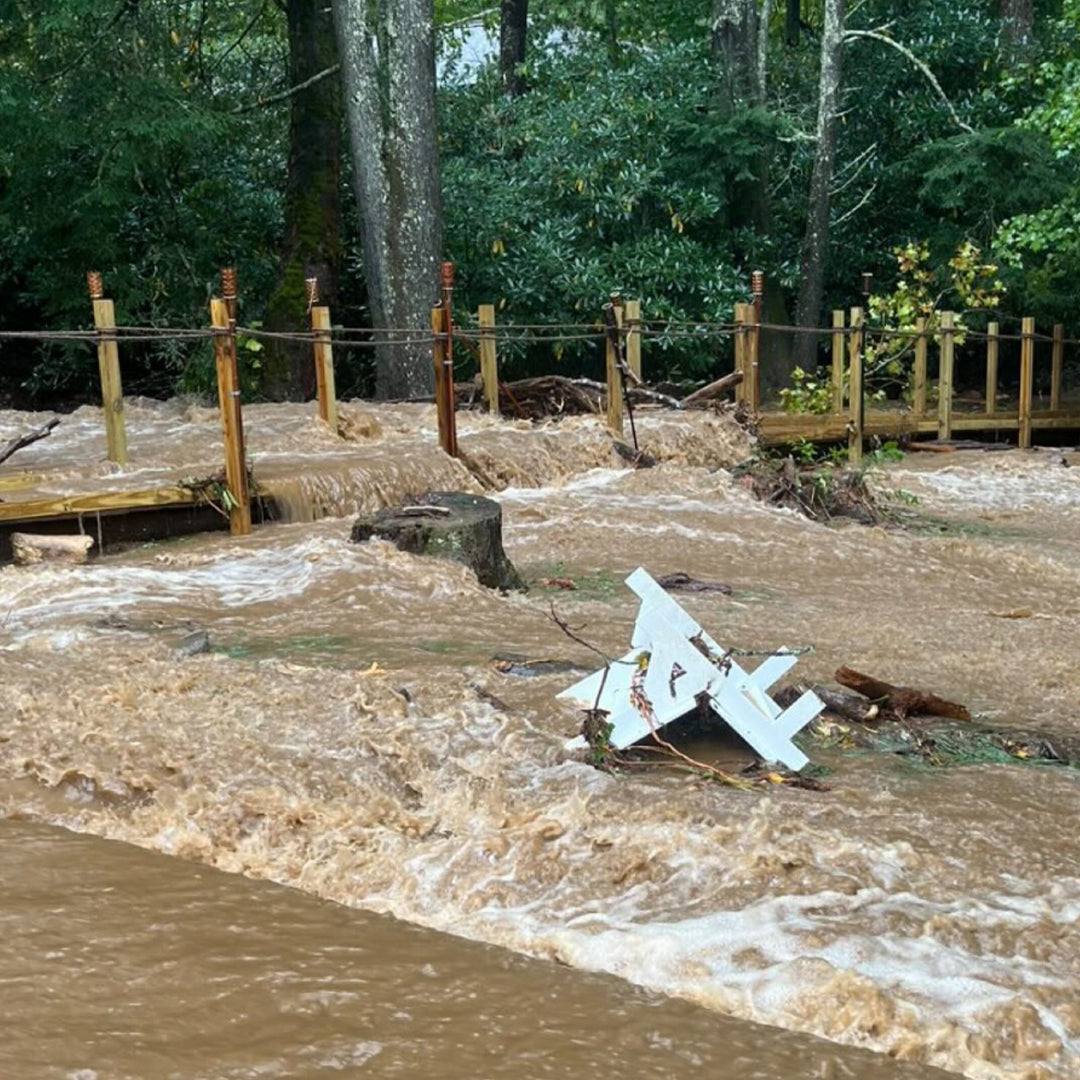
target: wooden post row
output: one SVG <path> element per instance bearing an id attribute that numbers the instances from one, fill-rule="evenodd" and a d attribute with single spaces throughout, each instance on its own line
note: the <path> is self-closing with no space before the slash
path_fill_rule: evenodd
<path id="1" fill-rule="evenodd" d="M 484 397 L 491 415 L 499 415 L 499 388 L 496 339 L 495 334 L 496 318 L 494 305 L 486 304 L 478 307 L 478 319 L 480 330 L 480 339 L 479 344 L 481 377 Z"/>
<path id="2" fill-rule="evenodd" d="M 123 404 L 123 396 L 117 343 L 115 337 L 108 334 L 116 328 L 114 304 L 112 300 L 103 298 L 103 286 L 100 272 L 89 272 L 87 278 L 95 325 L 101 336 L 97 347 L 106 436 L 108 460 L 120 464 L 126 464 L 128 460 Z"/>
<path id="3" fill-rule="evenodd" d="M 229 509 L 230 531 L 235 535 L 248 535 L 251 531 L 251 512 L 238 373 L 236 342 L 236 313 L 237 295 L 235 270 L 229 268 L 221 272 L 223 299 L 213 298 L 210 304 L 212 326 L 218 331 L 214 341 L 220 405 L 223 429 L 226 485 L 233 501 Z"/>
<path id="4" fill-rule="evenodd" d="M 1018 427 L 1018 441 L 1020 448 L 1031 448 L 1031 421 L 1034 365 L 1034 344 L 1035 318 L 1027 317 L 1022 320 L 1022 327 Z"/>
<path id="5" fill-rule="evenodd" d="M 942 312 L 940 326 L 941 335 L 940 348 L 939 392 L 938 411 L 938 440 L 949 440 L 951 436 L 954 360 L 954 344 L 955 312 Z"/>
<path id="6" fill-rule="evenodd" d="M 839 413 L 843 412 L 844 398 L 843 384 L 844 368 L 844 343 L 845 314 L 842 309 L 832 311 L 832 325 L 834 329 L 831 342 L 832 360 L 832 406 L 834 412 Z"/>
<path id="7" fill-rule="evenodd" d="M 990 322 L 987 326 L 987 361 L 985 399 L 987 417 L 996 415 L 998 378 L 999 348 L 999 322 Z"/>
<path id="8" fill-rule="evenodd" d="M 864 422 L 863 403 L 863 332 L 864 310 L 859 307 L 852 307 L 850 314 L 851 333 L 849 338 L 850 358 L 849 391 L 850 403 L 849 443 L 848 460 L 849 464 L 856 467 L 861 465 Z"/>

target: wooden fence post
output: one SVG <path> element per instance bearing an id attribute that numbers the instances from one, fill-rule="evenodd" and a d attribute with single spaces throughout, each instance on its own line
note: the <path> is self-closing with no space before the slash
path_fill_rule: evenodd
<path id="1" fill-rule="evenodd" d="M 445 450 L 446 442 L 444 431 L 444 385 L 443 381 L 444 353 L 444 321 L 441 301 L 437 301 L 431 308 L 431 327 L 433 338 L 433 369 L 435 406 L 440 446 Z"/>
<path id="2" fill-rule="evenodd" d="M 987 326 L 987 359 L 986 382 L 986 416 L 992 416 L 996 414 L 998 378 L 999 344 L 999 322 L 990 322 Z"/>
<path id="3" fill-rule="evenodd" d="M 856 467 L 861 465 L 864 422 L 863 399 L 863 334 L 864 310 L 859 307 L 853 307 L 850 312 L 850 321 L 851 331 L 849 343 L 850 357 L 849 389 L 850 411 L 848 463 Z"/>
<path id="4" fill-rule="evenodd" d="M 319 305 L 317 278 L 307 279 L 310 320 L 313 337 L 313 351 L 316 379 L 316 392 L 320 417 L 335 435 L 338 430 L 338 421 L 335 378 L 330 331 L 331 325 L 329 307 Z"/>
<path id="5" fill-rule="evenodd" d="M 1020 448 L 1030 448 L 1032 444 L 1032 432 L 1031 419 L 1034 367 L 1034 346 L 1035 318 L 1027 317 L 1022 320 L 1022 330 L 1018 421 L 1018 441 Z"/>
<path id="6" fill-rule="evenodd" d="M 760 321 L 757 304 L 744 304 L 744 319 L 747 324 L 746 341 L 744 357 L 745 366 L 746 400 L 747 404 L 752 411 L 758 413 L 760 406 L 760 378 L 759 374 L 760 356 Z"/>
<path id="7" fill-rule="evenodd" d="M 845 325 L 845 313 L 841 308 L 832 312 L 832 325 L 834 329 L 831 342 L 832 360 L 832 406 L 834 412 L 839 413 L 843 412 L 844 398 L 843 384 L 844 378 L 844 354 L 845 336 L 843 332 Z"/>
<path id="8" fill-rule="evenodd" d="M 617 436 L 621 438 L 623 434 L 623 380 L 617 361 L 618 336 L 622 333 L 624 312 L 622 305 L 614 303 L 614 296 L 610 305 L 613 310 L 614 318 L 614 333 L 608 332 L 606 340 L 607 426 Z"/>
<path id="9" fill-rule="evenodd" d="M 500 415 L 497 352 L 495 332 L 496 320 L 494 305 L 479 305 L 478 316 L 480 331 L 479 349 L 482 385 L 489 412 L 493 415 Z"/>
<path id="10" fill-rule="evenodd" d="M 1056 411 L 1060 409 L 1064 351 L 1064 324 L 1055 324 L 1053 328 L 1052 359 L 1050 405 L 1051 411 Z"/>
<path id="11" fill-rule="evenodd" d="M 734 322 L 735 326 L 734 341 L 734 370 L 742 373 L 743 378 L 735 388 L 734 395 L 736 403 L 748 403 L 750 398 L 748 352 L 747 309 L 749 305 L 737 303 L 734 308 Z"/>
<path id="12" fill-rule="evenodd" d="M 436 416 L 438 425 L 439 442 L 442 449 L 453 456 L 453 441 L 456 431 L 451 431 L 454 421 L 453 384 L 450 389 L 451 398 L 448 403 L 445 377 L 447 344 L 445 331 L 446 319 L 443 304 L 441 300 L 431 308 L 431 326 L 433 337 L 433 360 Z"/>
<path id="13" fill-rule="evenodd" d="M 235 348 L 235 315 L 229 300 L 235 301 L 235 291 L 232 296 L 225 299 L 213 298 L 210 303 L 211 321 L 217 333 L 214 340 L 215 357 L 223 431 L 226 486 L 233 502 L 229 509 L 230 531 L 235 535 L 245 535 L 251 533 L 250 497 L 247 474 Z M 235 288 L 235 276 L 226 284 L 223 271 L 223 284 Z"/>
<path id="14" fill-rule="evenodd" d="M 941 330 L 938 417 L 938 440 L 947 440 L 951 438 L 954 356 L 954 340 L 955 314 L 951 312 L 941 312 L 940 332 Z"/>
<path id="15" fill-rule="evenodd" d="M 439 428 L 440 444 L 445 452 L 452 457 L 458 457 L 458 448 L 456 428 L 456 407 L 453 376 L 453 312 L 454 266 L 452 262 L 444 261 L 441 265 L 440 276 L 442 299 L 432 310 L 433 351 L 435 367 L 435 397 Z"/>
<path id="16" fill-rule="evenodd" d="M 920 318 L 915 321 L 917 336 L 915 343 L 913 407 L 916 421 L 920 420 L 926 413 L 927 403 L 927 355 L 928 351 L 927 328 L 927 319 Z"/>
<path id="17" fill-rule="evenodd" d="M 103 286 L 100 272 L 89 272 L 87 278 L 95 324 L 100 336 L 97 348 L 106 434 L 108 460 L 123 465 L 128 461 L 122 387 L 116 336 L 107 334 L 116 327 L 114 305 L 112 300 L 103 298 Z"/>
<path id="18" fill-rule="evenodd" d="M 642 352 L 641 303 L 637 300 L 627 300 L 624 307 L 626 329 L 626 358 L 629 369 L 636 375 L 638 379 L 642 381 Z"/>

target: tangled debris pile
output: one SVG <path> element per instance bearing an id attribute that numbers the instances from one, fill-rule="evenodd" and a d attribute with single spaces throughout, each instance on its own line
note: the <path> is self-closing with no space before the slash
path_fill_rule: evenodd
<path id="1" fill-rule="evenodd" d="M 967 706 L 910 687 L 896 686 L 842 666 L 835 674 L 836 681 L 848 689 L 793 685 L 780 690 L 775 697 L 780 704 L 794 701 L 809 688 L 825 703 L 825 709 L 810 730 L 819 745 L 850 749 L 858 748 L 913 757 L 930 766 L 993 764 L 1021 761 L 1080 766 L 1080 736 L 1052 736 L 1037 730 L 995 727 L 975 723 Z"/>
<path id="2" fill-rule="evenodd" d="M 737 467 L 732 471 L 736 478 L 764 503 L 795 510 L 816 521 L 827 522 L 836 518 L 846 518 L 870 525 L 880 524 L 890 517 L 890 511 L 871 490 L 864 471 L 832 468 L 827 466 L 799 467 L 792 456 L 781 459 L 757 458 Z"/>
<path id="3" fill-rule="evenodd" d="M 499 384 L 499 411 L 504 417 L 537 421 L 573 415 L 599 415 L 605 411 L 607 387 L 604 383 L 585 378 L 570 378 L 559 375 L 545 375 Z M 746 408 L 721 401 L 721 397 L 732 390 L 741 380 L 741 372 L 738 379 L 730 375 L 687 393 L 687 388 L 668 385 L 663 390 L 643 385 L 628 386 L 625 390 L 626 398 L 633 408 L 652 406 L 676 410 L 693 409 L 735 409 L 740 420 L 750 420 Z M 480 409 L 485 407 L 481 383 L 455 384 L 455 402 L 458 409 Z"/>

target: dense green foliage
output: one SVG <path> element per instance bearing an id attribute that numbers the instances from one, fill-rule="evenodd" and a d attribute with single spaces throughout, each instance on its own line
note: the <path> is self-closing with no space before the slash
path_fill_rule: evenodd
<path id="1" fill-rule="evenodd" d="M 494 302 L 507 322 L 591 322 L 611 291 L 646 299 L 650 319 L 725 321 L 746 289 L 727 202 L 734 178 L 773 131 L 768 116 L 744 115 L 726 123 L 713 114 L 709 60 L 702 45 L 694 42 L 631 52 L 620 67 L 608 66 L 605 55 L 586 52 L 544 59 L 533 66 L 534 92 L 514 101 L 501 97 L 487 79 L 446 97 L 444 129 L 444 188 L 446 192 L 446 248 L 462 267 L 466 303 Z M 697 374 L 709 362 L 708 354 L 673 340 L 667 346 L 683 367 Z"/>
<path id="2" fill-rule="evenodd" d="M 257 111 L 243 115 L 233 113 L 270 85 L 283 56 L 277 16 L 242 0 L 213 3 L 121 3 L 111 15 L 89 0 L 37 6 L 6 0 L 0 46 L 0 192 L 0 277 L 4 281 L 0 328 L 80 327 L 89 323 L 85 271 L 101 269 L 121 322 L 134 325 L 205 325 L 207 301 L 219 266 L 238 261 L 248 293 L 265 297 L 275 278 L 286 148 L 282 113 Z M 13 350 L 25 388 L 46 396 L 51 391 L 79 394 L 96 362 L 88 350 L 49 347 L 32 356 Z M 149 392 L 166 394 L 184 377 L 190 350 L 174 342 L 149 350 L 128 350 L 125 361 L 140 361 L 141 370 L 127 370 L 129 384 Z"/>
<path id="3" fill-rule="evenodd" d="M 592 320 L 612 290 L 642 298 L 648 319 L 723 321 L 746 294 L 750 269 L 763 268 L 775 284 L 780 316 L 797 289 L 817 107 L 818 41 L 804 28 L 797 45 L 785 42 L 783 4 L 774 4 L 763 103 L 722 101 L 706 0 L 639 5 L 620 0 L 533 0 L 527 94 L 504 98 L 494 66 L 467 80 L 446 80 L 440 95 L 445 249 L 459 266 L 459 312 L 495 302 L 502 321 L 575 323 Z M 139 325 L 202 325 L 219 266 L 234 261 L 241 271 L 244 321 L 259 320 L 277 279 L 284 229 L 289 103 L 257 104 L 288 86 L 284 5 L 257 0 L 118 0 L 109 10 L 87 0 L 0 0 L 0 329 L 87 326 L 86 269 L 101 269 L 122 322 Z M 963 243 L 971 242 L 1000 267 L 1005 288 L 994 314 L 1006 320 L 1026 313 L 1080 327 L 1080 301 L 1071 285 L 1080 270 L 1080 0 L 1036 6 L 1035 41 L 1020 55 L 1006 46 L 996 0 L 916 0 L 903 6 L 868 0 L 854 9 L 848 28 L 883 32 L 927 65 L 953 108 L 909 58 L 883 42 L 854 37 L 845 47 L 844 110 L 837 150 L 825 303 L 829 307 L 858 303 L 858 274 L 873 270 L 881 293 L 891 295 L 901 274 L 893 251 L 914 244 L 925 247 L 927 266 L 940 277 Z M 94 396 L 90 350 L 0 343 L 0 401 Z M 130 390 L 159 394 L 207 385 L 208 350 L 177 343 L 124 351 L 125 377 Z M 652 350 L 675 373 L 700 374 L 717 360 L 718 347 L 674 335 Z M 346 226 L 347 268 L 335 308 L 336 319 L 357 326 L 365 317 L 355 226 Z M 447 46 L 487 4 L 442 0 L 436 6 Z M 556 352 L 565 369 L 595 363 L 593 346 L 570 342 Z M 370 368 L 342 354 L 342 389 L 364 390 Z M 553 366 L 546 351 L 513 354 L 517 372 Z M 803 0 L 803 23 L 820 29 L 820 2 Z M 259 370 L 250 366 L 247 385 L 258 393 Z"/>

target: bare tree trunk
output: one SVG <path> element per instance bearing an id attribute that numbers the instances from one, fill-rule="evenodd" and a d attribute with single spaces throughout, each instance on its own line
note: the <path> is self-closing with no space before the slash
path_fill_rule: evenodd
<path id="1" fill-rule="evenodd" d="M 801 26 L 801 0 L 786 0 L 785 25 L 785 41 L 788 46 L 795 46 L 799 45 Z"/>
<path id="2" fill-rule="evenodd" d="M 398 398 L 429 393 L 433 386 L 432 352 L 428 342 L 401 342 L 404 330 L 423 330 L 430 325 L 430 308 L 438 294 L 438 272 L 441 249 L 441 208 L 436 128 L 433 0 L 332 0 L 339 41 L 368 299 L 374 328 L 395 330 L 376 351 L 376 395 L 381 398 Z"/>
<path id="3" fill-rule="evenodd" d="M 1003 38 L 1008 47 L 1014 51 L 1021 50 L 1031 44 L 1034 24 L 1034 7 L 1033 0 L 1000 0 L 999 12 L 1003 25 Z"/>
<path id="4" fill-rule="evenodd" d="M 758 41 L 757 28 L 758 24 L 756 0 L 713 0 L 712 29 L 712 46 L 714 56 L 721 66 L 724 99 L 731 110 L 740 103 L 758 100 L 757 60 Z"/>
<path id="5" fill-rule="evenodd" d="M 771 20 L 773 5 L 773 0 L 762 0 L 762 6 L 758 30 L 757 51 L 757 64 L 755 94 L 757 101 L 763 105 L 766 97 L 769 36 L 769 28 Z"/>
<path id="6" fill-rule="evenodd" d="M 604 34 L 610 63 L 612 67 L 620 67 L 622 58 L 619 41 L 617 0 L 604 0 L 603 8 L 604 28 Z"/>
<path id="7" fill-rule="evenodd" d="M 528 18 L 528 0 L 501 0 L 500 35 L 500 73 L 503 90 L 508 96 L 517 97 L 526 92 L 527 84 L 520 70 L 526 59 Z"/>
<path id="8" fill-rule="evenodd" d="M 269 300 L 265 321 L 268 330 L 278 331 L 306 329 L 306 278 L 317 277 L 322 301 L 334 302 L 342 252 L 341 185 L 342 100 L 340 80 L 326 77 L 290 98 L 290 147 L 286 189 L 284 245 L 280 278 Z M 288 0 L 289 86 L 298 86 L 337 63 L 337 47 L 333 22 L 324 0 Z M 315 384 L 310 347 L 289 342 L 269 341 L 262 359 L 261 392 L 274 400 L 310 396 Z"/>
<path id="9" fill-rule="evenodd" d="M 763 0 L 759 14 L 757 0 L 713 0 L 712 19 L 712 42 L 714 59 L 720 69 L 720 95 L 722 112 L 729 116 L 741 108 L 764 106 L 766 97 L 769 24 L 774 0 Z M 742 235 L 748 230 L 760 237 L 767 236 L 771 227 L 768 195 L 770 151 L 764 146 L 757 158 L 754 177 L 728 179 L 728 223 L 733 232 Z M 761 339 L 761 387 L 768 392 L 786 384 L 793 365 L 789 341 L 765 330 Z M 783 290 L 773 282 L 766 281 L 765 321 L 786 322 L 788 318 Z M 747 263 L 755 256 L 751 246 L 736 255 Z"/>
<path id="10" fill-rule="evenodd" d="M 831 206 L 830 191 L 832 184 L 835 152 L 836 122 L 842 79 L 842 61 L 845 15 L 845 0 L 825 0 L 825 21 L 822 36 L 816 145 L 806 225 L 801 254 L 801 277 L 797 313 L 797 326 L 812 327 L 817 326 L 822 301 L 827 262 Z M 800 334 L 796 344 L 796 356 L 800 367 L 812 371 L 817 367 L 818 340 L 811 334 Z"/>

